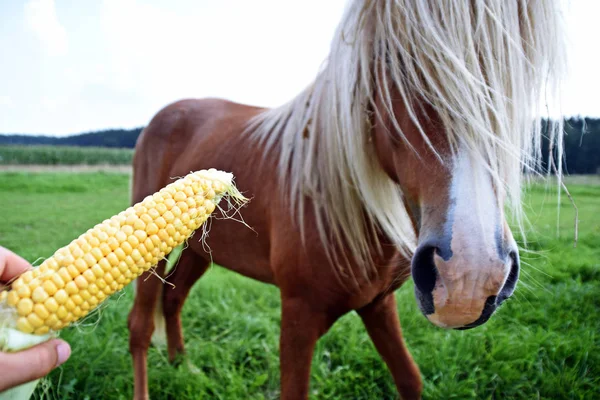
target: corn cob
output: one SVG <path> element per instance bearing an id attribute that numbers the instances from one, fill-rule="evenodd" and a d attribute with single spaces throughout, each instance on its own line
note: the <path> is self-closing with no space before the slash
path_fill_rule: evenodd
<path id="1" fill-rule="evenodd" d="M 15 331 L 26 334 L 43 335 L 59 330 L 84 317 L 111 295 L 120 290 L 143 273 L 154 266 L 175 248 L 183 243 L 206 221 L 225 194 L 243 201 L 242 195 L 233 187 L 231 174 L 212 169 L 194 172 L 168 185 L 159 191 L 82 234 L 68 245 L 58 250 L 38 267 L 25 273 L 13 282 L 9 290 L 0 293 L 0 351 L 2 347 L 2 331 L 8 332 Z"/>

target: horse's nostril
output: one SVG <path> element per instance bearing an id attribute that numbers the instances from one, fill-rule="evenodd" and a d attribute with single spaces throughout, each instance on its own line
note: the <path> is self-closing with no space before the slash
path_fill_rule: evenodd
<path id="1" fill-rule="evenodd" d="M 437 248 L 433 246 L 423 246 L 417 250 L 413 258 L 411 271 L 415 285 L 420 292 L 424 294 L 428 294 L 432 292 L 435 287 L 438 272 L 434 260 L 434 255 Z"/>
<path id="2" fill-rule="evenodd" d="M 508 277 L 504 286 L 501 290 L 497 297 L 497 303 L 498 305 L 511 296 L 516 286 L 519 276 L 519 269 L 520 271 L 518 253 L 514 250 L 509 253 L 509 257 L 511 261 L 511 268 Z"/>

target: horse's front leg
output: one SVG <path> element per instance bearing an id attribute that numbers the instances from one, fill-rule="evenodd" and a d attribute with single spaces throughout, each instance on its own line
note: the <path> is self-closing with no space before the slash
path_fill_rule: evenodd
<path id="1" fill-rule="evenodd" d="M 286 298 L 282 296 L 282 312 L 280 346 L 281 394 L 281 400 L 304 400 L 308 398 L 310 370 L 314 349 L 317 341 L 331 326 L 335 319 L 328 316 L 325 312 L 315 310 L 305 299 L 293 298 Z"/>
<path id="2" fill-rule="evenodd" d="M 394 294 L 390 293 L 386 296 L 377 300 L 358 311 L 373 342 L 379 353 L 389 368 L 402 399 L 406 400 L 421 399 L 422 382 L 419 370 L 403 340 L 396 305 Z"/>

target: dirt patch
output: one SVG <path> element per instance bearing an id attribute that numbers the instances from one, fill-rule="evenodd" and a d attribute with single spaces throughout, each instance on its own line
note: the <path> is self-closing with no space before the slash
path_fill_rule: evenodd
<path id="1" fill-rule="evenodd" d="M 563 177 L 564 181 L 567 186 L 572 185 L 585 185 L 596 186 L 600 185 L 600 175 L 565 175 Z M 545 177 L 533 177 L 531 181 L 538 183 L 549 183 L 553 184 L 556 182 L 556 178 L 553 176 L 549 177 L 543 176 Z"/>
<path id="2" fill-rule="evenodd" d="M 131 174 L 132 168 L 130 165 L 117 165 L 101 164 L 99 165 L 0 165 L 0 172 L 59 172 L 74 173 L 97 172 L 107 172 Z"/>
<path id="3" fill-rule="evenodd" d="M 565 179 L 566 184 L 583 185 L 591 185 L 595 186 L 600 185 L 600 175 L 574 175 L 572 176 L 566 176 Z"/>

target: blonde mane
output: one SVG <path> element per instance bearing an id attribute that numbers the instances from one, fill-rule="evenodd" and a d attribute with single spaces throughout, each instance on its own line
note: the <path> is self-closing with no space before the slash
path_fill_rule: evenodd
<path id="1" fill-rule="evenodd" d="M 368 276 L 373 260 L 369 251 L 374 232 L 382 232 L 409 258 L 416 248 L 416 238 L 400 188 L 388 177 L 379 164 L 370 138 L 371 130 L 369 110 L 376 110 L 375 101 L 385 105 L 376 112 L 389 114 L 395 134 L 404 139 L 400 123 L 392 113 L 392 91 L 399 92 L 412 119 L 427 141 L 426 135 L 416 117 L 419 104 L 427 104 L 435 110 L 453 147 L 462 146 L 491 173 L 498 195 L 506 198 L 522 229 L 521 194 L 524 169 L 536 170 L 540 159 L 542 100 L 562 77 L 563 42 L 559 2 L 552 0 L 355 0 L 350 3 L 335 34 L 327 61 L 312 84 L 289 102 L 277 108 L 267 110 L 251 121 L 250 130 L 265 146 L 265 151 L 278 153 L 280 178 L 291 197 L 301 228 L 307 199 L 314 205 L 322 241 L 347 246 L 351 253 L 346 256 L 364 267 L 364 276 Z M 561 126 L 552 131 L 552 139 L 560 144 Z"/>

